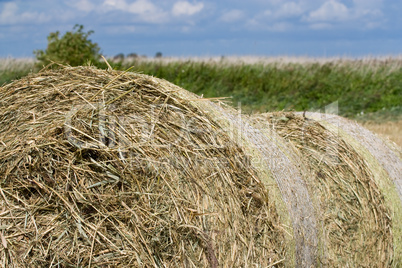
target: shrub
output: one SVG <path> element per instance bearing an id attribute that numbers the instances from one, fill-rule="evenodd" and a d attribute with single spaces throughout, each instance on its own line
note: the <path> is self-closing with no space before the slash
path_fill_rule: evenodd
<path id="1" fill-rule="evenodd" d="M 95 64 L 99 61 L 100 53 L 100 49 L 97 43 L 94 43 L 90 40 L 88 38 L 94 31 L 83 32 L 84 26 L 76 24 L 71 32 L 67 32 L 62 36 L 60 38 L 60 32 L 58 31 L 50 33 L 48 37 L 48 45 L 46 50 L 35 50 L 34 53 L 39 61 L 39 65 L 46 65 L 53 61 L 56 62 L 73 66 L 78 66 L 90 62 Z"/>
<path id="2" fill-rule="evenodd" d="M 131 53 L 127 55 L 127 58 L 131 59 L 135 59 L 139 57 L 137 53 Z"/>
<path id="3" fill-rule="evenodd" d="M 119 61 L 117 62 L 122 61 L 123 61 L 125 57 L 123 53 L 120 53 L 118 54 L 113 57 L 113 61 Z"/>

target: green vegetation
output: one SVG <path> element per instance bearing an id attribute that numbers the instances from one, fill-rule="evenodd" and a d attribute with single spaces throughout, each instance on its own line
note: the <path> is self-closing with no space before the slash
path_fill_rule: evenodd
<path id="1" fill-rule="evenodd" d="M 18 79 L 24 76 L 33 71 L 34 67 L 34 60 L 32 59 L 15 59 L 9 58 L 1 59 L 0 57 L 0 86 L 13 80 Z"/>
<path id="2" fill-rule="evenodd" d="M 51 62 L 55 62 L 75 66 L 86 64 L 89 62 L 96 64 L 99 60 L 100 56 L 99 53 L 100 49 L 97 44 L 88 39 L 88 38 L 94 31 L 83 32 L 84 25 L 78 25 L 78 24 L 73 27 L 74 32 L 66 32 L 61 38 L 59 31 L 54 32 L 49 34 L 48 39 L 48 45 L 46 50 L 35 50 L 34 53 L 41 66 L 49 64 Z"/>
<path id="3" fill-rule="evenodd" d="M 262 112 L 267 111 L 290 110 L 300 111 L 309 110 L 320 110 L 324 112 L 324 107 L 334 102 L 338 102 L 340 115 L 355 118 L 363 114 L 370 114 L 374 113 L 394 117 L 402 114 L 402 61 L 379 62 L 374 60 L 369 62 L 357 61 L 340 61 L 331 62 L 283 63 L 279 62 L 273 63 L 243 64 L 213 63 L 189 61 L 185 62 L 139 61 L 130 64 L 135 66 L 134 70 L 165 79 L 205 97 L 231 97 L 232 104 L 236 106 L 241 103 L 243 111 L 248 112 L 257 111 Z"/>
<path id="4" fill-rule="evenodd" d="M 254 64 L 198 61 L 170 61 L 161 59 L 149 60 L 138 60 L 111 64 L 113 68 L 123 70 L 134 65 L 132 70 L 162 78 L 205 97 L 231 97 L 228 101 L 237 107 L 239 102 L 244 112 L 289 110 L 302 111 L 307 110 L 324 111 L 325 106 L 337 101 L 339 106 L 339 114 L 350 118 L 363 119 L 398 119 L 402 117 L 402 59 L 397 59 L 379 60 L 381 59 L 360 60 L 308 61 L 304 63 L 263 62 Z M 0 69 L 0 81 L 3 83 L 22 76 L 30 71 L 25 67 L 18 72 L 14 71 L 11 73 Z M 97 63 L 100 68 L 106 68 L 106 64 Z"/>
<path id="5" fill-rule="evenodd" d="M 1 70 L 0 81 L 0 86 L 12 80 L 18 79 L 28 74 L 29 73 L 29 69 L 25 69 L 23 70 Z"/>

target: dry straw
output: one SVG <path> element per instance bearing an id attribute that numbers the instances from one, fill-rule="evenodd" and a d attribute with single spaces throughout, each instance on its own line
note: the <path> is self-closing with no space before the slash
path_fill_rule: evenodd
<path id="1" fill-rule="evenodd" d="M 314 213 L 314 204 L 310 199 L 303 175 L 300 171 L 300 162 L 297 155 L 291 150 L 288 147 L 285 140 L 275 133 L 268 135 L 256 128 L 238 111 L 237 112 L 227 107 L 225 109 L 220 105 L 209 102 L 192 102 L 191 104 L 197 107 L 213 118 L 224 131 L 230 134 L 231 138 L 244 149 L 247 154 L 251 156 L 252 166 L 256 168 L 261 181 L 275 202 L 283 226 L 287 229 L 286 244 L 287 252 L 286 265 L 289 266 L 295 265 L 299 267 L 310 267 L 320 263 L 320 258 L 317 253 L 317 245 L 318 241 L 317 232 L 317 222 Z M 181 90 L 179 94 L 188 98 L 192 95 L 187 91 Z"/>
<path id="2" fill-rule="evenodd" d="M 276 211 L 275 203 L 264 188 L 255 169 L 250 163 L 250 158 L 214 121 L 177 94 L 178 89 L 168 82 L 143 75 L 126 72 L 104 71 L 89 67 L 65 68 L 46 70 L 6 85 L 0 89 L 0 229 L 1 241 L 0 262 L 3 267 L 87 267 L 245 267 L 257 264 L 262 267 L 283 266 L 287 255 L 285 241 L 286 231 Z"/>
<path id="3" fill-rule="evenodd" d="M 3 267 L 198 267 L 369 266 L 384 267 L 400 265 L 400 241 L 394 237 L 400 234 L 400 203 L 393 178 L 374 155 L 369 157 L 366 149 L 344 136 L 337 135 L 329 125 L 294 114 L 268 114 L 247 118 L 219 102 L 201 98 L 166 81 L 140 74 L 84 67 L 62 67 L 54 70 L 48 69 L 13 82 L 0 88 L 0 263 Z M 396 177 L 401 170 L 395 170 Z"/>
<path id="4" fill-rule="evenodd" d="M 395 144 L 388 140 L 383 140 L 371 132 L 355 122 L 339 116 L 328 114 L 324 114 L 309 112 L 304 117 L 317 121 L 332 133 L 342 138 L 362 157 L 369 168 L 372 174 L 371 178 L 375 181 L 383 195 L 387 206 L 390 210 L 390 216 L 392 219 L 392 228 L 394 257 L 393 266 L 396 267 L 400 266 L 402 262 L 402 150 Z"/>
<path id="5" fill-rule="evenodd" d="M 401 263 L 401 201 L 398 197 L 398 185 L 395 176 L 401 175 L 401 160 L 394 156 L 394 152 L 371 133 L 356 124 L 333 115 L 316 114 L 291 113 L 278 112 L 258 115 L 254 115 L 252 119 L 259 129 L 268 134 L 274 131 L 288 141 L 299 154 L 306 172 L 307 183 L 310 195 L 315 197 L 316 208 L 315 215 L 320 224 L 320 248 L 321 260 L 325 266 L 360 267 L 398 267 Z M 383 153 L 387 152 L 387 159 L 392 159 L 392 163 L 385 163 L 378 151 L 372 156 L 364 152 L 367 141 L 372 138 L 370 147 L 383 147 L 378 149 Z M 350 137 L 342 133 L 342 129 L 351 134 L 353 125 L 355 133 L 361 133 L 362 137 L 356 141 L 352 141 Z"/>

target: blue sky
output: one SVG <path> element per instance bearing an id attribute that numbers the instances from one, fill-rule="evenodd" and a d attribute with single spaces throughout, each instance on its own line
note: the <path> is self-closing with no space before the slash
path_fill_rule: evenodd
<path id="1" fill-rule="evenodd" d="M 0 0 L 0 57 L 33 57 L 33 49 L 46 49 L 48 33 L 58 31 L 62 33 L 72 30 L 75 24 L 83 24 L 85 31 L 94 30 L 91 40 L 98 43 L 104 55 L 113 56 L 119 53 L 136 53 L 141 55 L 154 56 L 156 52 L 162 52 L 164 56 L 219 56 L 223 55 L 292 56 L 347 56 L 352 57 L 402 55 L 402 0 L 223 0 L 219 1 L 205 0 L 37 0 L 22 1 Z"/>

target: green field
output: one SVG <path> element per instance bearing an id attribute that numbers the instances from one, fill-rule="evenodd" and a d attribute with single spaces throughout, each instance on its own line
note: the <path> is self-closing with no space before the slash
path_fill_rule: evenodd
<path id="1" fill-rule="evenodd" d="M 242 111 L 247 113 L 284 110 L 289 111 L 325 111 L 325 106 L 337 102 L 339 115 L 359 120 L 384 121 L 400 120 L 402 116 L 402 57 L 394 58 L 380 58 L 348 59 L 340 58 L 328 59 L 296 58 L 267 58 L 253 61 L 246 58 L 198 59 L 187 60 L 181 59 L 141 59 L 111 63 L 113 68 L 124 70 L 132 66 L 132 71 L 139 72 L 162 78 L 205 97 L 229 97 L 226 101 L 237 107 L 241 105 Z M 29 73 L 39 71 L 34 66 L 34 61 L 26 59 L 0 59 L 0 86 Z M 101 64 L 100 68 L 107 68 L 106 64 Z"/>

